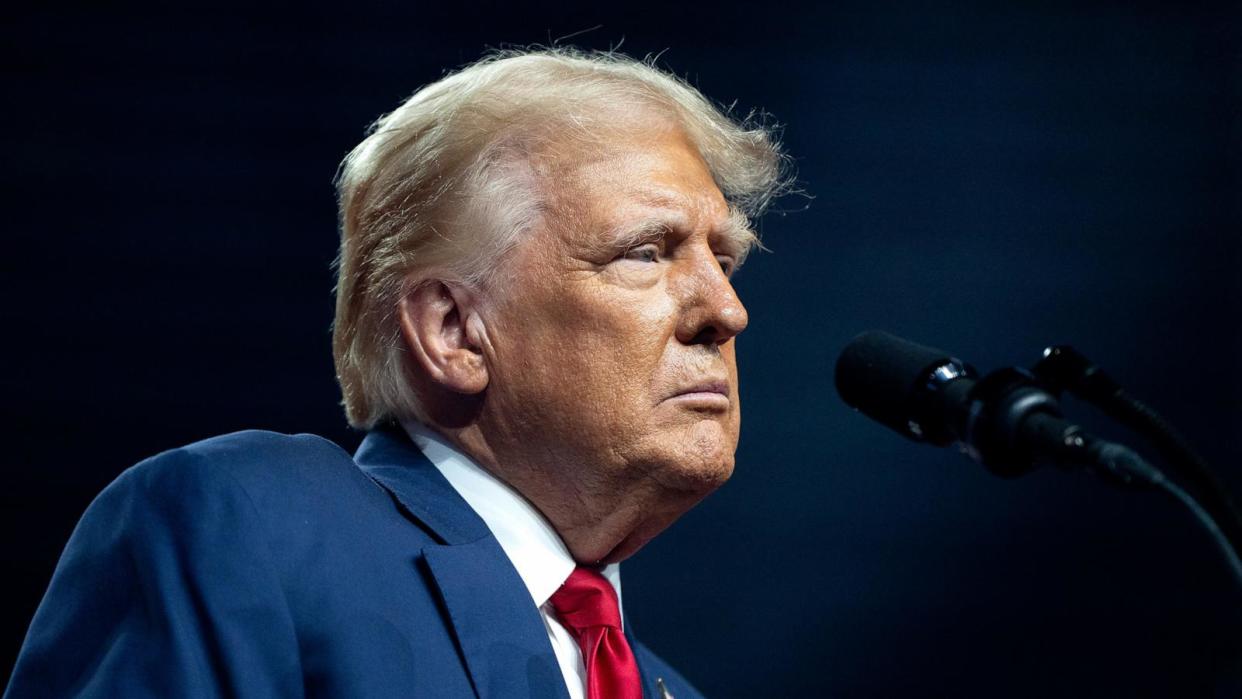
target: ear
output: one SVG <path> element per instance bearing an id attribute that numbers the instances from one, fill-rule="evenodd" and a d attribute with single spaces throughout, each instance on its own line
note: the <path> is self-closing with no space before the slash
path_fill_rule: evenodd
<path id="1" fill-rule="evenodd" d="M 400 301 L 398 311 L 403 338 L 414 362 L 433 382 L 453 392 L 463 394 L 479 394 L 485 389 L 490 379 L 481 344 L 482 322 L 477 313 L 473 296 L 464 290 L 436 280 L 419 285 L 405 294 Z"/>

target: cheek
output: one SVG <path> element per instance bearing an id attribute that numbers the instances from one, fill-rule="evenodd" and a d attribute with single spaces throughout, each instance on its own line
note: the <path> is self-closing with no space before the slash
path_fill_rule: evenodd
<path id="1" fill-rule="evenodd" d="M 525 397 L 542 402 L 542 410 L 579 420 L 584 428 L 591 423 L 633 422 L 635 410 L 651 405 L 652 380 L 660 368 L 671 331 L 674 306 L 662 295 L 636 300 L 632 294 L 576 294 L 564 289 L 559 298 L 542 303 L 539 314 L 515 308 L 517 322 L 504 327 L 505 341 L 496 348 L 501 360 L 497 379 Z"/>
<path id="2" fill-rule="evenodd" d="M 584 294 L 573 303 L 569 313 L 556 321 L 562 326 L 555 331 L 571 339 L 580 355 L 574 358 L 579 365 L 577 374 L 594 377 L 587 385 L 579 386 L 579 390 L 598 390 L 611 393 L 618 399 L 633 395 L 649 386 L 652 378 L 659 370 L 672 335 L 677 307 L 659 287 L 638 292 L 604 286 Z"/>
<path id="3" fill-rule="evenodd" d="M 733 406 L 734 419 L 737 420 L 740 413 L 740 380 L 735 352 L 735 348 L 736 340 L 731 340 L 722 347 L 722 355 L 724 359 L 730 379 L 730 387 Z"/>
<path id="4" fill-rule="evenodd" d="M 596 309 L 591 321 L 576 329 L 576 335 L 581 338 L 583 353 L 578 373 L 583 380 L 577 389 L 597 396 L 606 403 L 608 412 L 621 416 L 653 408 L 658 377 L 665 362 L 668 345 L 668 334 L 663 330 L 668 314 L 648 305 L 631 303 L 603 309 Z"/>

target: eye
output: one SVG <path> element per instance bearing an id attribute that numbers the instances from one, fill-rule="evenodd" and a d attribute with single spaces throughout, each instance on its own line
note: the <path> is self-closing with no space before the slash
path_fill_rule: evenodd
<path id="1" fill-rule="evenodd" d="M 717 256 L 716 258 L 722 270 L 726 277 L 730 277 L 734 272 L 736 265 L 734 259 L 728 256 Z"/>
<path id="2" fill-rule="evenodd" d="M 632 260 L 643 262 L 659 262 L 660 254 L 659 246 L 653 243 L 648 243 L 627 250 L 623 255 L 623 259 Z"/>

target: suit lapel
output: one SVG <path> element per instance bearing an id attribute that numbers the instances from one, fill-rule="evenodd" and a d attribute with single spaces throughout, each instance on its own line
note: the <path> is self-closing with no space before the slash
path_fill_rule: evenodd
<path id="1" fill-rule="evenodd" d="M 646 652 L 639 644 L 634 635 L 633 629 L 629 615 L 624 615 L 624 634 L 634 654 L 636 663 L 638 667 L 644 697 L 648 699 L 662 699 L 658 690 L 655 677 L 651 675 L 646 662 Z"/>
<path id="2" fill-rule="evenodd" d="M 468 543 L 492 535 L 486 525 L 452 487 L 439 471 L 409 440 L 400 427 L 390 429 L 381 429 L 368 433 L 355 455 L 355 461 L 365 473 L 393 496 L 405 512 L 440 542 L 446 544 Z"/>
<path id="3" fill-rule="evenodd" d="M 564 679 L 550 645 L 544 624 L 525 587 L 494 538 L 489 537 L 470 544 L 425 547 L 424 556 L 439 587 L 471 672 L 477 694 L 482 698 L 531 697 L 568 697 Z M 505 565 L 495 565 L 497 557 L 504 559 Z"/>
<path id="4" fill-rule="evenodd" d="M 392 495 L 405 513 L 440 543 L 423 547 L 422 555 L 441 595 L 477 695 L 482 699 L 517 697 L 569 697 L 541 617 L 521 579 L 488 527 L 399 428 L 370 432 L 354 458 L 364 472 Z"/>

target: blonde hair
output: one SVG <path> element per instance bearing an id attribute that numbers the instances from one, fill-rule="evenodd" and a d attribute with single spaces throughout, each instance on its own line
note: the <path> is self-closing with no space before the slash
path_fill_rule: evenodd
<path id="1" fill-rule="evenodd" d="M 370 429 L 380 422 L 422 416 L 418 398 L 407 380 L 407 362 L 397 317 L 398 299 L 418 284 L 434 279 L 485 287 L 501 259 L 544 213 L 532 160 L 534 153 L 568 141 L 596 138 L 617 125 L 617 116 L 640 115 L 653 109 L 677 123 L 700 153 L 726 199 L 748 216 L 757 216 L 787 187 L 786 160 L 772 131 L 752 115 L 737 122 L 680 79 L 648 64 L 616 53 L 589 53 L 563 48 L 496 52 L 423 88 L 371 126 L 365 139 L 344 158 L 337 179 L 341 237 L 333 343 L 335 366 L 348 422 L 358 429 Z"/>

